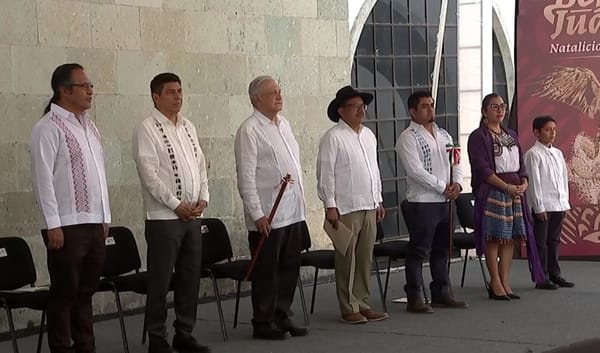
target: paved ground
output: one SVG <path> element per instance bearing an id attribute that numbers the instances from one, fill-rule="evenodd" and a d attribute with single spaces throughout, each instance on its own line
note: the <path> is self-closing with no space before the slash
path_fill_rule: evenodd
<path id="1" fill-rule="evenodd" d="M 315 313 L 311 316 L 310 335 L 302 338 L 292 338 L 279 342 L 258 341 L 251 338 L 251 314 L 249 298 L 243 298 L 241 303 L 240 324 L 236 330 L 231 327 L 233 314 L 234 300 L 224 302 L 224 312 L 228 320 L 229 342 L 222 342 L 215 302 L 198 305 L 199 316 L 195 334 L 199 341 L 211 346 L 214 352 L 275 352 L 279 353 L 296 352 L 324 353 L 349 352 L 473 353 L 542 352 L 569 343 L 600 336 L 600 306 L 597 301 L 600 297 L 599 264 L 592 262 L 563 262 L 563 272 L 568 279 L 577 283 L 576 288 L 553 291 L 535 290 L 529 280 L 526 261 L 516 260 L 513 269 L 513 290 L 522 296 L 521 300 L 502 302 L 488 300 L 478 266 L 476 261 L 469 261 L 464 289 L 455 284 L 455 296 L 468 301 L 471 307 L 467 310 L 453 309 L 437 309 L 433 315 L 408 314 L 405 310 L 405 304 L 395 304 L 388 301 L 388 309 L 392 317 L 386 321 L 350 326 L 338 322 L 338 310 L 334 283 L 326 283 L 318 286 Z M 95 325 L 98 353 L 123 351 L 118 321 L 114 319 L 99 322 Z M 141 345 L 142 315 L 131 315 L 126 318 L 126 323 L 131 353 L 147 352 L 147 346 Z M 391 298 L 403 296 L 404 272 L 399 272 L 392 275 L 390 282 Z M 21 352 L 35 352 L 36 337 L 26 337 L 19 340 Z M 452 276 L 454 283 L 459 285 L 461 262 L 452 265 Z M 372 305 L 377 309 L 381 308 L 374 276 Z M 0 352 L 5 353 L 13 352 L 9 341 L 0 342 Z M 298 323 L 302 323 L 302 313 L 298 299 L 295 304 Z M 311 287 L 305 287 L 305 292 L 309 301 Z M 45 341 L 43 352 L 49 352 Z M 172 311 L 168 318 L 172 321 Z"/>

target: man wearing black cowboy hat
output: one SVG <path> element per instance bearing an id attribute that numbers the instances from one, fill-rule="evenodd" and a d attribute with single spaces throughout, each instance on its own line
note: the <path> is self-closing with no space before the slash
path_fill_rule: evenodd
<path id="1" fill-rule="evenodd" d="M 383 220 L 385 211 L 382 205 L 381 182 L 377 159 L 377 140 L 372 131 L 362 125 L 366 112 L 366 107 L 374 99 L 372 94 L 357 91 L 350 86 L 345 86 L 338 91 L 335 98 L 329 105 L 327 113 L 330 120 L 338 123 L 326 132 L 320 141 L 317 163 L 318 193 L 326 211 L 325 229 L 334 242 L 335 251 L 335 267 L 337 294 L 341 313 L 341 322 L 352 324 L 383 320 L 390 316 L 386 313 L 372 311 L 368 303 L 370 291 L 370 273 L 372 266 L 372 253 L 377 230 L 376 222 Z M 335 232 L 346 231 L 346 236 L 336 237 Z"/>

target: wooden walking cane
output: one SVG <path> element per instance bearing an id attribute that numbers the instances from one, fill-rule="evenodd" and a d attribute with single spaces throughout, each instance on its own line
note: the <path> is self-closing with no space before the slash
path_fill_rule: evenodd
<path id="1" fill-rule="evenodd" d="M 273 219 L 287 185 L 293 181 L 289 172 L 281 181 L 281 185 L 280 189 L 273 206 L 270 212 L 268 219 L 268 224 L 270 225 Z M 252 272 L 254 266 L 257 260 L 264 243 L 268 235 L 260 233 L 260 237 L 256 246 L 253 252 L 251 261 L 249 265 L 246 273 L 243 280 L 248 280 Z"/>
<path id="2" fill-rule="evenodd" d="M 446 144 L 446 152 L 448 153 L 450 165 L 450 185 L 454 184 L 453 183 L 453 172 L 454 166 L 458 165 L 460 161 L 460 148 L 459 144 Z M 454 223 L 454 217 L 453 206 L 454 204 L 452 200 L 450 200 L 449 207 L 449 223 L 448 236 L 449 240 L 448 251 L 448 274 L 450 271 L 451 260 L 453 243 Z"/>

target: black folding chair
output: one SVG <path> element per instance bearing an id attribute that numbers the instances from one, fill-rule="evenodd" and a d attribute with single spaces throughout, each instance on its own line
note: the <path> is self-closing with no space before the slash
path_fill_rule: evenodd
<path id="1" fill-rule="evenodd" d="M 122 307 L 120 297 L 120 292 L 132 292 L 143 295 L 147 295 L 147 283 L 148 273 L 145 271 L 140 271 L 141 263 L 139 252 L 135 238 L 131 230 L 125 227 L 110 227 L 108 236 L 106 240 L 106 257 L 104 269 L 98 290 L 100 292 L 110 291 L 114 293 L 118 316 L 121 330 L 124 352 L 128 353 L 129 349 Z M 146 331 L 145 321 L 144 323 L 142 337 L 142 343 L 145 343 Z"/>
<path id="2" fill-rule="evenodd" d="M 463 229 L 463 232 L 455 232 L 453 236 L 453 246 L 460 250 L 465 250 L 465 254 L 463 264 L 461 283 L 461 287 L 464 287 L 464 282 L 468 257 L 468 251 L 475 248 L 475 242 L 473 232 L 468 230 L 469 229 L 473 230 L 475 222 L 474 219 L 474 197 L 472 193 L 465 193 L 459 195 L 455 202 L 458 219 L 460 224 Z M 477 255 L 481 270 L 484 283 L 487 289 L 487 280 L 481 256 Z"/>
<path id="3" fill-rule="evenodd" d="M 335 269 L 335 250 L 327 249 L 310 250 L 311 246 L 312 246 L 310 236 L 308 233 L 303 236 L 303 250 L 301 254 L 301 267 L 314 267 L 313 284 L 311 301 L 310 314 L 313 314 L 315 302 L 319 269 L 325 269 L 330 270 Z M 306 314 L 305 301 L 302 284 L 300 278 L 299 288 L 303 309 Z M 307 325 L 309 321 L 308 316 L 309 315 L 305 315 L 305 322 Z"/>
<path id="4" fill-rule="evenodd" d="M 17 237 L 5 237 L 0 239 L 0 304 L 4 309 L 7 315 L 12 344 L 14 353 L 19 353 L 15 332 L 12 309 L 23 308 L 27 308 L 42 311 L 41 317 L 37 348 L 37 353 L 41 352 L 41 348 L 46 317 L 46 310 L 49 293 L 49 287 L 36 287 L 35 283 L 37 279 L 35 266 L 31 252 L 27 243 L 24 239 Z M 27 284 L 31 287 L 24 288 Z"/>
<path id="5" fill-rule="evenodd" d="M 383 228 L 381 223 L 377 223 L 377 231 L 376 242 L 374 245 L 373 253 L 377 279 L 383 310 L 387 312 L 386 300 L 392 261 L 404 260 L 406 258 L 408 245 L 408 241 L 404 240 L 397 240 L 383 241 L 384 235 Z M 385 284 L 383 287 L 381 281 L 379 264 L 377 260 L 380 257 L 388 257 L 386 273 Z"/>
<path id="6" fill-rule="evenodd" d="M 202 220 L 201 231 L 203 236 L 202 251 L 202 277 L 211 279 L 216 300 L 222 333 L 223 341 L 228 340 L 227 330 L 223 313 L 217 279 L 235 279 L 237 287 L 233 328 L 237 327 L 241 286 L 245 276 L 250 260 L 233 260 L 233 252 L 228 232 L 223 222 L 216 218 L 207 218 Z"/>

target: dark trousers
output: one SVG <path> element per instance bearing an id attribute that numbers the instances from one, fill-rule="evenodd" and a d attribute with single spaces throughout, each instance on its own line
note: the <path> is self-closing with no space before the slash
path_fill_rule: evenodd
<path id="1" fill-rule="evenodd" d="M 252 288 L 252 304 L 254 313 L 252 323 L 254 327 L 263 326 L 270 326 L 274 324 L 287 322 L 293 314 L 290 309 L 294 296 L 299 274 L 300 258 L 303 237 L 308 230 L 306 223 L 302 221 L 282 228 L 273 229 L 265 241 L 251 274 Z M 259 233 L 251 230 L 248 235 L 250 248 L 253 253 L 260 237 Z"/>
<path id="2" fill-rule="evenodd" d="M 546 221 L 539 221 L 535 215 L 533 215 L 534 221 L 534 232 L 538 254 L 546 279 L 554 280 L 560 277 L 561 273 L 559 265 L 559 256 L 558 249 L 560 242 L 560 236 L 562 228 L 562 224 L 565 216 L 565 212 L 547 212 L 548 220 Z"/>
<path id="3" fill-rule="evenodd" d="M 175 320 L 173 325 L 177 334 L 185 336 L 191 335 L 196 320 L 197 304 L 201 271 L 202 243 L 201 220 L 186 221 L 178 220 L 146 220 L 145 225 L 145 235 L 147 243 L 147 263 L 148 277 L 147 300 L 145 316 L 145 322 L 148 333 L 151 339 L 159 338 L 166 339 L 167 296 L 173 280 Z"/>
<path id="4" fill-rule="evenodd" d="M 422 265 L 425 259 L 429 256 L 431 275 L 433 280 L 430 285 L 432 301 L 436 301 L 450 296 L 448 270 L 448 253 L 449 239 L 448 235 L 449 227 L 449 203 L 426 203 L 408 202 L 406 209 L 406 221 L 410 235 L 405 266 L 406 281 L 405 290 L 409 301 L 422 300 L 421 286 L 423 282 Z"/>
<path id="5" fill-rule="evenodd" d="M 101 224 L 83 224 L 62 227 L 64 238 L 64 246 L 59 250 L 47 250 L 47 264 L 50 277 L 50 293 L 47 308 L 47 327 L 49 348 L 52 353 L 91 353 L 96 351 L 93 329 L 92 296 L 97 289 L 104 264 L 106 251 L 104 241 L 103 228 Z M 47 230 L 42 230 L 42 235 L 47 246 Z"/>

